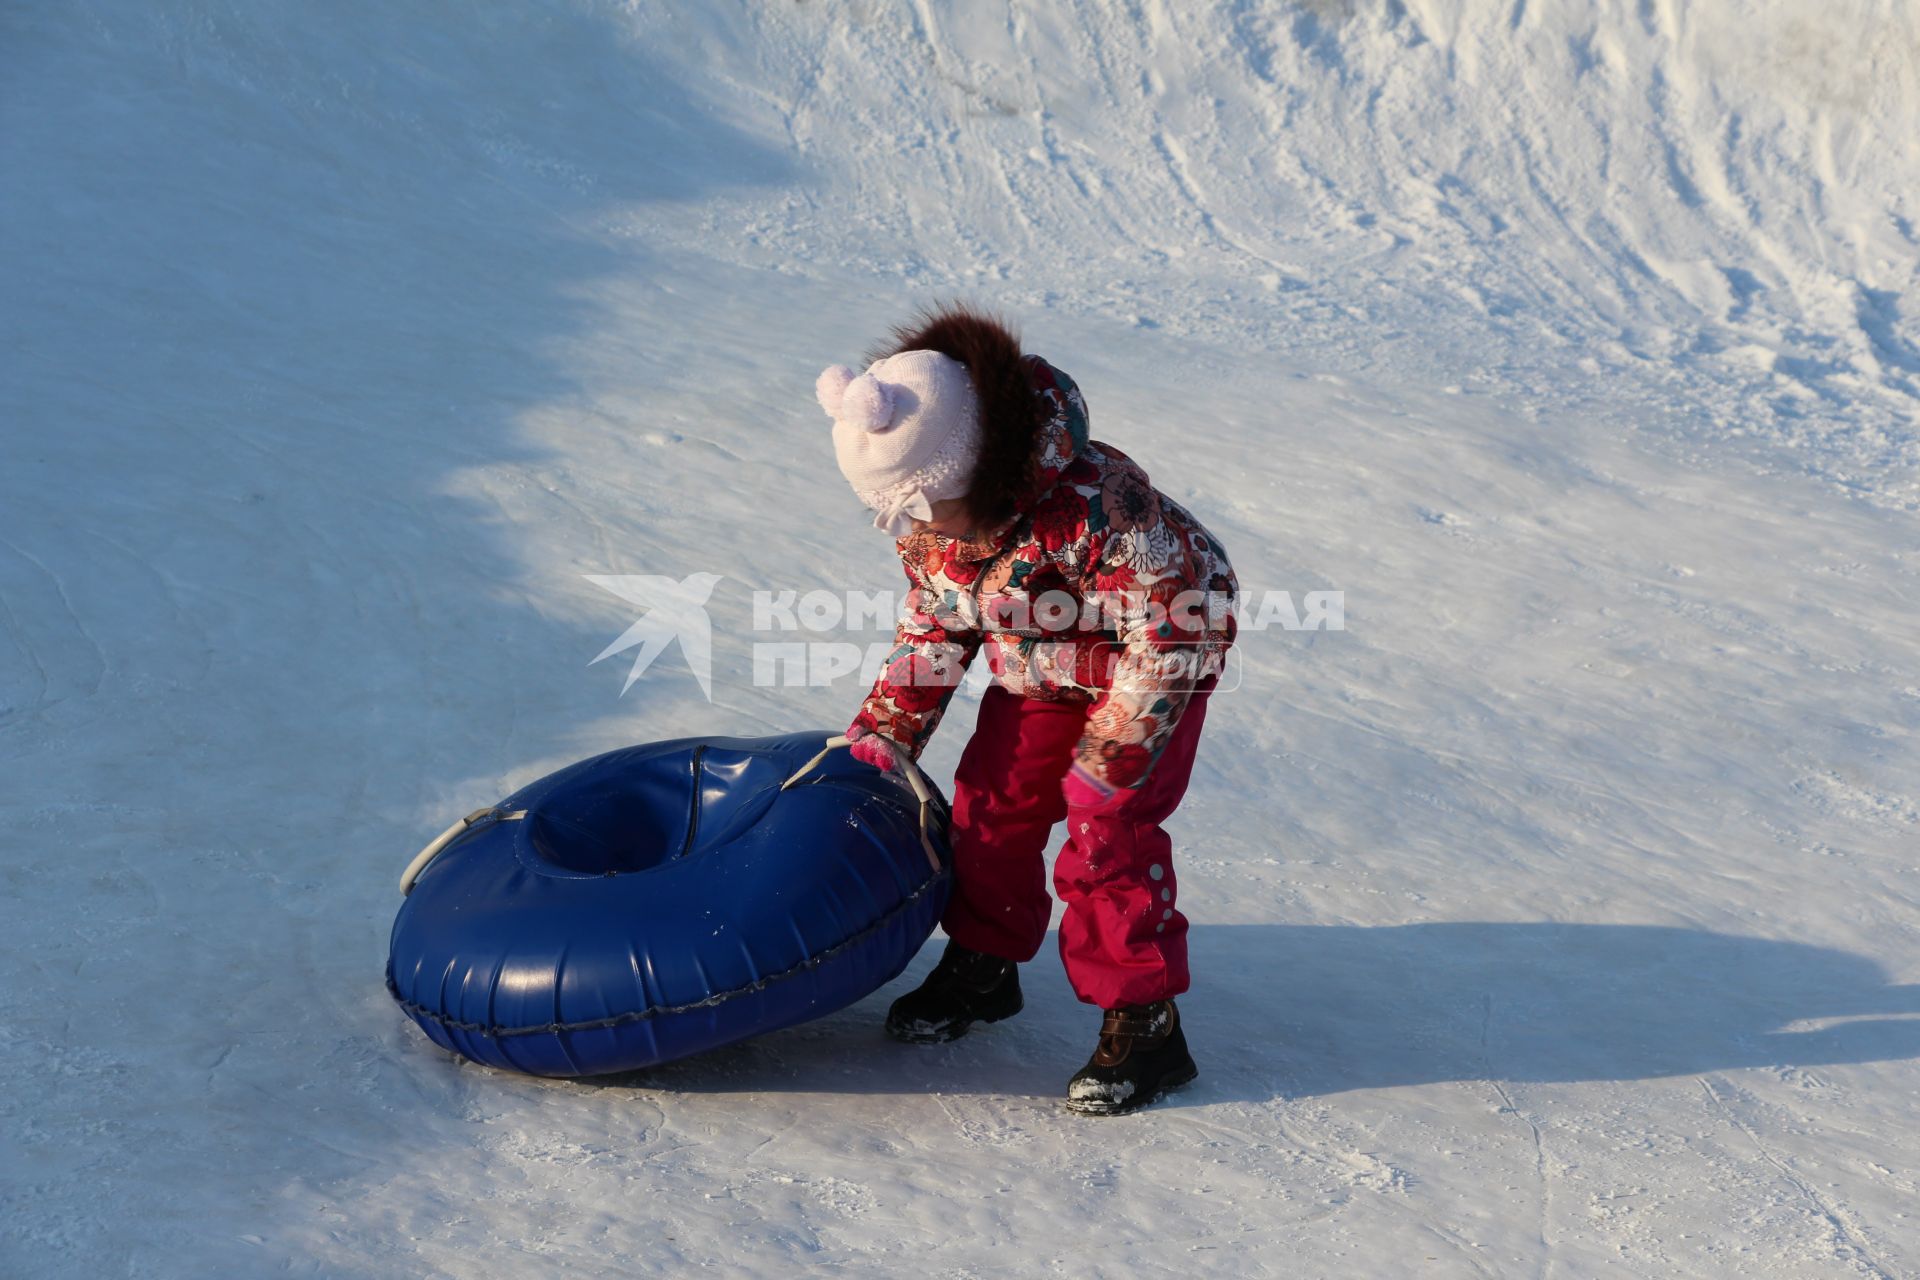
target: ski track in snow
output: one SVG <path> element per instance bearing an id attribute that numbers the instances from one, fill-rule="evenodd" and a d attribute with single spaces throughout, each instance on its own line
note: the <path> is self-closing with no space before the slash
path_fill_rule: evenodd
<path id="1" fill-rule="evenodd" d="M 1920 66 L 1913 9 L 1897 4 L 1391 2 L 708 5 L 542 3 L 448 17 L 407 5 L 75 2 L 0 15 L 0 273 L 7 378 L 0 380 L 0 808 L 15 835 L 0 856 L 9 945 L 0 1019 L 0 1274 L 47 1277 L 771 1274 L 831 1264 L 853 1275 L 1895 1276 L 1920 1274 L 1911 1157 L 1920 1038 L 1917 477 Z M 843 488 L 812 405 L 811 379 L 920 301 L 957 292 L 1005 307 L 1087 392 L 1095 425 L 1224 538 L 1247 587 L 1345 591 L 1346 631 L 1248 633 L 1176 833 L 1198 985 L 1182 1005 L 1203 1075 L 1165 1105 L 1116 1122 L 1068 1116 L 1057 1101 L 1098 1027 L 1043 952 L 1021 1018 L 934 1050 L 886 1042 L 879 1017 L 933 960 L 853 1010 L 689 1062 L 600 1082 L 531 1081 L 457 1063 L 406 1024 L 379 984 L 395 874 L 433 830 L 559 764 L 636 739 L 842 726 L 862 690 L 752 685 L 751 589 L 892 587 L 899 570 Z M 586 664 L 630 620 L 585 574 L 716 572 L 714 704 L 669 656 L 620 700 L 621 663 Z M 927 759 L 949 775 L 979 696 L 967 689 Z"/>

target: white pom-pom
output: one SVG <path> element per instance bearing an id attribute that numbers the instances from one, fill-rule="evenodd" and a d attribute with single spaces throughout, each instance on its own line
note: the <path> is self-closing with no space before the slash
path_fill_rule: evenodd
<path id="1" fill-rule="evenodd" d="M 828 367 L 821 372 L 816 381 L 816 396 L 827 416 L 837 418 L 846 390 L 856 375 L 850 367 L 836 364 Z"/>
<path id="2" fill-rule="evenodd" d="M 868 374 L 862 374 L 846 385 L 835 420 L 869 432 L 878 432 L 890 425 L 894 410 L 893 388 Z"/>

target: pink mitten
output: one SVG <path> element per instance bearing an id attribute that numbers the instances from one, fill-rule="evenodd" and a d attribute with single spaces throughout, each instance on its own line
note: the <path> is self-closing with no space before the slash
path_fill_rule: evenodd
<path id="1" fill-rule="evenodd" d="M 891 740 L 860 725 L 849 727 L 846 735 L 850 740 L 850 754 L 863 762 L 883 771 L 898 770 L 898 754 L 901 748 Z"/>
<path id="2" fill-rule="evenodd" d="M 1063 779 L 1062 790 L 1070 810 L 1103 815 L 1115 812 L 1135 793 L 1129 789 L 1115 787 L 1099 778 L 1076 761 Z"/>

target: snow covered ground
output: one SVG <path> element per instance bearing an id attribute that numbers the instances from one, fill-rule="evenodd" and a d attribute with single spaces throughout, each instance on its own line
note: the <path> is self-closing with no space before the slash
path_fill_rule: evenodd
<path id="1" fill-rule="evenodd" d="M 63 0 L 0 9 L 0 924 L 0 1273 L 17 1277 L 771 1275 L 831 1262 L 856 1275 L 1920 1276 L 1920 299 L 1920 18 L 1905 0 L 1378 0 L 470 6 Z M 884 1003 L 926 969 L 841 1015 L 634 1079 L 546 1083 L 462 1065 L 428 1045 L 379 983 L 398 868 L 445 821 L 569 760 L 637 739 L 843 726 L 862 688 L 755 688 L 749 679 L 753 588 L 893 588 L 898 571 L 835 472 L 810 382 L 923 300 L 957 293 L 1003 307 L 1087 391 L 1095 423 L 1224 538 L 1248 587 L 1345 591 L 1347 630 L 1249 634 L 1243 688 L 1219 699 L 1178 840 L 1197 980 L 1184 1008 L 1203 1077 L 1174 1101 L 1123 1121 L 1075 1119 L 1057 1104 L 1097 1025 L 1043 953 L 1020 1019 L 930 1051 L 881 1038 Z M 583 574 L 717 572 L 715 700 L 665 658 L 621 699 L 622 662 L 586 663 L 633 618 Z M 971 716 L 959 708 L 928 758 L 948 775 Z"/>

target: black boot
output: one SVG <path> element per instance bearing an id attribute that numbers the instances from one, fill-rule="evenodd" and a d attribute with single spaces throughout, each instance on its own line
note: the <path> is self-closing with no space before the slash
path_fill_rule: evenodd
<path id="1" fill-rule="evenodd" d="M 1066 1106 L 1075 1112 L 1098 1115 L 1124 1114 L 1148 1105 L 1166 1091 L 1188 1083 L 1197 1076 L 1197 1068 L 1189 1052 L 1174 1001 L 1168 1000 L 1107 1010 L 1093 1058 L 1069 1082 Z"/>
<path id="2" fill-rule="evenodd" d="M 974 1022 L 995 1022 L 1018 1013 L 1024 1007 L 1015 962 L 975 952 L 949 941 L 942 957 L 920 987 L 896 1000 L 890 1009 L 885 1027 L 894 1038 L 911 1043 L 936 1043 L 954 1040 L 965 1034 Z"/>

